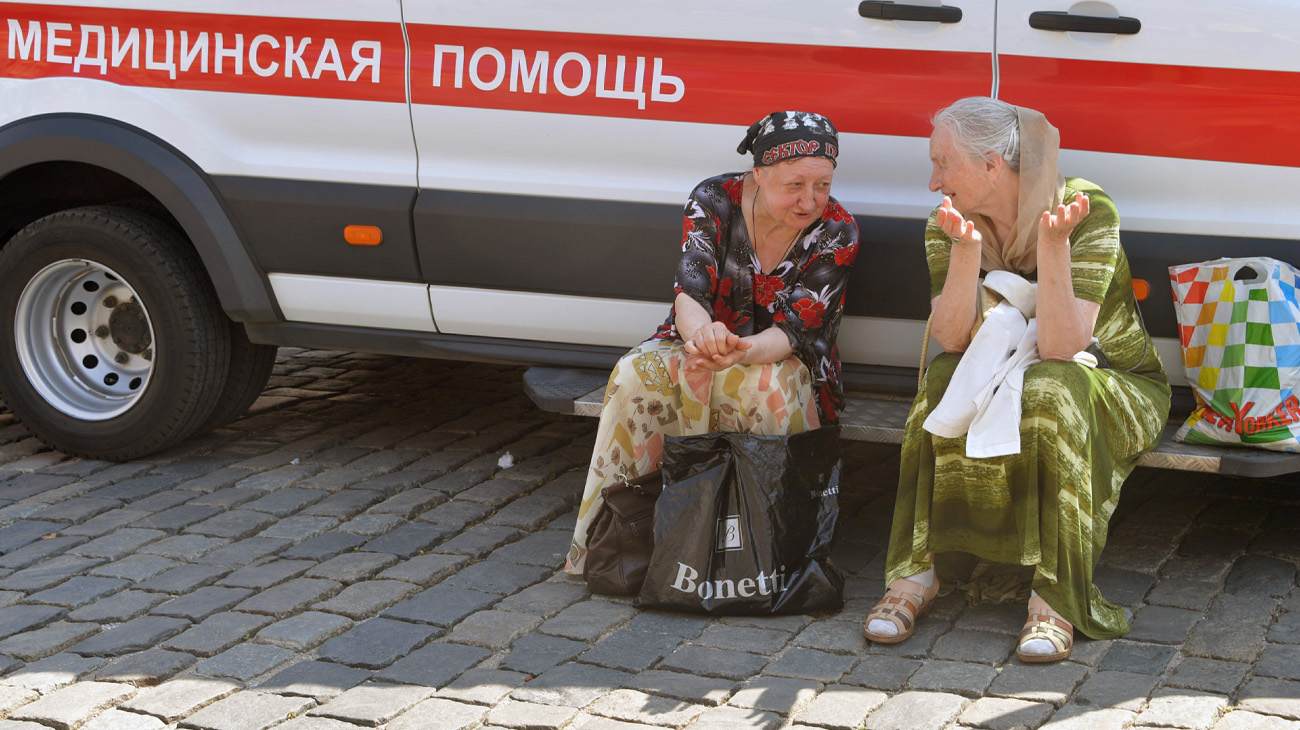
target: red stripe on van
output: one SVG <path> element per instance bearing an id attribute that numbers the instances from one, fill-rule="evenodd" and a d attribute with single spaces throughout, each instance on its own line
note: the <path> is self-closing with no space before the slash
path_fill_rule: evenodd
<path id="1" fill-rule="evenodd" d="M 1063 143 L 1067 148 L 1125 154 L 1300 167 L 1300 73 L 1288 72 L 1107 62 L 1000 55 L 1000 99 L 1039 109 L 1060 129 Z M 1169 180 L 1172 186 L 1195 181 Z M 1088 87 L 1080 92 L 1079 83 Z"/>

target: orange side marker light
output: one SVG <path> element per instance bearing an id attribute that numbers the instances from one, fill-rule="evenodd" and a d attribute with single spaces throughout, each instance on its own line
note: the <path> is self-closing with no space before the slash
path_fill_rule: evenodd
<path id="1" fill-rule="evenodd" d="M 376 246 L 382 243 L 383 237 L 381 229 L 377 226 L 361 225 L 349 225 L 344 228 L 344 238 L 347 243 L 351 245 L 362 246 Z"/>
<path id="2" fill-rule="evenodd" d="M 1133 279 L 1132 284 L 1137 301 L 1144 301 L 1149 297 L 1150 291 L 1150 283 L 1143 279 Z"/>

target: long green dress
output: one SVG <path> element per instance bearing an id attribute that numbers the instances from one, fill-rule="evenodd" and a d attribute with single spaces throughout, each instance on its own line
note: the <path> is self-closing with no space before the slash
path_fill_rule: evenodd
<path id="1" fill-rule="evenodd" d="M 1071 234 L 1071 271 L 1075 296 L 1102 304 L 1094 333 L 1111 366 L 1094 369 L 1072 362 L 1043 362 L 1030 366 L 1024 380 L 1020 454 L 975 460 L 965 456 L 966 438 L 942 438 L 924 431 L 921 425 L 945 392 L 961 354 L 944 354 L 933 360 L 910 412 L 902 445 L 900 481 L 887 560 L 887 582 L 928 570 L 932 552 L 942 581 L 978 562 L 987 585 L 967 574 L 957 578 L 972 595 L 1012 595 L 987 577 L 1009 573 L 983 570 L 991 564 L 1032 567 L 1032 588 L 1082 633 L 1096 639 L 1120 637 L 1129 630 L 1122 610 L 1104 599 L 1092 579 L 1123 484 L 1141 454 L 1157 444 L 1169 414 L 1170 390 L 1162 364 L 1136 312 L 1129 267 L 1119 240 L 1119 220 L 1113 203 L 1100 188 L 1082 179 L 1067 179 L 1065 200 L 1081 192 L 1091 197 L 1090 213 Z M 942 293 L 953 241 L 938 228 L 932 215 L 924 241 L 933 297 Z"/>

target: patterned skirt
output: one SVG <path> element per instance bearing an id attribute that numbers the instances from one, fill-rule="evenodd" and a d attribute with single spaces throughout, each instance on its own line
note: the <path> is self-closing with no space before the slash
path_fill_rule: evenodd
<path id="1" fill-rule="evenodd" d="M 941 354 L 931 365 L 909 415 L 902 446 L 900 480 L 887 559 L 887 582 L 926 571 L 932 552 L 941 581 L 956 582 L 975 600 L 1026 598 L 1030 586 L 1080 632 L 1095 639 L 1120 637 L 1129 630 L 1122 609 L 1104 599 L 1093 581 L 1093 572 L 1106 541 L 1109 521 L 1120 495 L 1120 489 L 1141 454 L 1158 444 L 1170 407 L 1170 389 L 1162 373 L 1142 375 L 1063 362 L 1043 362 L 1030 366 L 1024 380 L 1020 454 L 986 459 L 966 458 L 966 438 L 939 438 L 920 427 L 945 391 L 961 355 Z"/>
<path id="2" fill-rule="evenodd" d="M 708 371 L 682 372 L 687 357 L 682 342 L 650 341 L 635 347 L 619 360 L 609 378 L 590 467 L 565 570 L 573 575 L 583 575 L 587 529 L 602 502 L 601 491 L 621 474 L 631 478 L 660 469 L 665 436 L 695 435 L 721 431 L 779 435 L 799 433 L 820 426 L 813 398 L 812 373 L 794 356 L 777 363 L 733 366 L 716 374 Z"/>

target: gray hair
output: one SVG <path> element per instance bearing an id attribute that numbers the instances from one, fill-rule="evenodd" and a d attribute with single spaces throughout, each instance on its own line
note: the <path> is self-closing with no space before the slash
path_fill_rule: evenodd
<path id="1" fill-rule="evenodd" d="M 1020 144 L 1017 108 L 1005 102 L 987 97 L 970 97 L 959 100 L 936 114 L 932 120 L 934 127 L 944 126 L 952 133 L 956 146 L 974 160 L 989 160 L 995 155 L 1005 160 L 1013 171 L 1020 172 Z"/>

